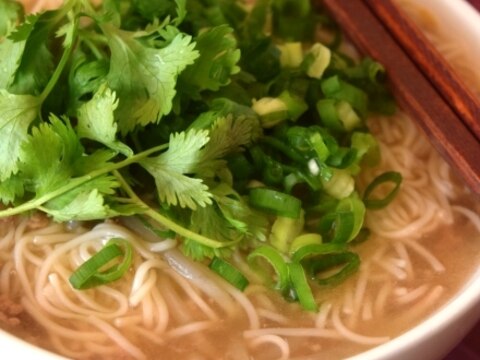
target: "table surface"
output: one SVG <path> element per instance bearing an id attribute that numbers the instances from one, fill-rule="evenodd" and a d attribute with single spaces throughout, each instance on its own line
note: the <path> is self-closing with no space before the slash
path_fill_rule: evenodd
<path id="1" fill-rule="evenodd" d="M 465 338 L 444 360 L 480 360 L 480 321 Z"/>
<path id="2" fill-rule="evenodd" d="M 468 0 L 470 3 L 480 11 L 480 0 Z"/>

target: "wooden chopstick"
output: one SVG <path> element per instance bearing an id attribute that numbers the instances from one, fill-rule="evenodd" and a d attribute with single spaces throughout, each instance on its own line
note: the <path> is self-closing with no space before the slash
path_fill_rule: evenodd
<path id="1" fill-rule="evenodd" d="M 433 145 L 470 188 L 474 192 L 480 195 L 480 143 L 458 115 L 433 86 L 427 77 L 404 51 L 391 34 L 371 9 L 367 2 L 386 2 L 391 0 L 323 0 L 323 3 L 351 40 L 363 53 L 370 56 L 384 65 L 395 96 L 401 107 L 420 125 Z"/>
<path id="2" fill-rule="evenodd" d="M 399 8 L 390 0 L 371 0 L 365 2 L 393 35 L 398 42 L 421 70 L 424 73 L 453 109 L 471 130 L 480 141 L 480 99 L 475 96 L 465 85 L 454 70 L 427 39 L 423 34 Z"/>

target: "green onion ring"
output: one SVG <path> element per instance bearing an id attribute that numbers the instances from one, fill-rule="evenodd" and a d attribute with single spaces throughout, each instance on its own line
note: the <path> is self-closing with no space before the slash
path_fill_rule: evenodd
<path id="1" fill-rule="evenodd" d="M 386 207 L 394 198 L 398 192 L 403 179 L 401 174 L 393 171 L 389 171 L 382 174 L 375 178 L 367 187 L 364 193 L 363 200 L 366 207 L 370 209 L 380 209 Z M 394 187 L 384 198 L 380 199 L 375 199 L 371 198 L 371 194 L 376 190 L 376 188 L 386 182 L 390 182 L 394 183 Z"/>
<path id="2" fill-rule="evenodd" d="M 268 246 L 260 246 L 248 255 L 247 261 L 254 271 L 264 276 L 264 273 L 256 261 L 258 257 L 265 259 L 272 267 L 276 274 L 277 278 L 276 283 L 274 287 L 282 292 L 286 291 L 288 287 L 288 268 L 286 263 L 284 259 L 280 253 L 272 247 Z"/>
<path id="3" fill-rule="evenodd" d="M 254 207 L 265 211 L 274 215 L 292 218 L 299 218 L 301 212 L 302 204 L 300 200 L 293 196 L 274 190 L 262 187 L 251 189 L 249 195 L 249 202 Z"/>
<path id="4" fill-rule="evenodd" d="M 210 263 L 209 268 L 223 278 L 228 282 L 238 289 L 242 291 L 249 285 L 248 279 L 237 269 L 232 265 L 226 261 L 215 256 Z"/>
<path id="5" fill-rule="evenodd" d="M 301 264 L 296 262 L 293 262 L 288 265 L 290 280 L 292 288 L 301 305 L 305 310 L 310 311 L 317 312 L 318 308 L 311 290 L 311 288 L 306 277 L 305 272 Z"/>
<path id="6" fill-rule="evenodd" d="M 103 248 L 86 261 L 70 276 L 69 281 L 74 288 L 80 290 L 87 289 L 112 282 L 121 278 L 129 268 L 131 264 L 133 256 L 133 252 L 132 247 L 128 241 L 120 238 L 111 238 Z M 111 261 L 122 256 L 123 258 L 121 262 L 112 266 L 106 270 L 102 271 L 99 270 Z"/>

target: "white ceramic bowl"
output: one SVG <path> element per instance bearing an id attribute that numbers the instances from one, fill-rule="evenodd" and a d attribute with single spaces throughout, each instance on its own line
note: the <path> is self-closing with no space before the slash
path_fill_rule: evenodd
<path id="1" fill-rule="evenodd" d="M 356 356 L 349 358 L 349 360 L 402 360 L 409 359 L 438 360 L 443 358 L 457 345 L 476 323 L 480 318 L 480 267 L 459 292 L 435 314 L 409 331 L 385 344 Z M 476 67 L 480 58 L 480 14 L 467 2 L 463 0 L 415 0 L 422 4 L 442 19 L 442 25 L 451 30 L 459 40 L 469 45 L 469 59 Z"/>
<path id="2" fill-rule="evenodd" d="M 439 360 L 455 347 L 480 318 L 480 268 L 463 287 L 458 294 L 432 316 L 409 331 L 385 344 L 351 358 L 349 360 L 403 360 L 408 359 Z M 426 6 L 440 17 L 444 26 L 454 30 L 457 37 L 469 45 L 469 49 L 472 61 L 480 59 L 480 14 L 464 0 L 415 0 Z M 29 344 L 0 330 L 0 346 L 2 359 L 14 359 L 59 360 L 63 358 Z"/>

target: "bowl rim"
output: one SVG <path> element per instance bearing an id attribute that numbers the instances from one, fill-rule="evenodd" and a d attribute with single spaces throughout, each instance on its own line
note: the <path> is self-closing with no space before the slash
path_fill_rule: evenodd
<path id="1" fill-rule="evenodd" d="M 423 343 L 434 338 L 452 324 L 462 320 L 465 316 L 470 314 L 480 303 L 480 270 L 477 270 L 466 284 L 460 289 L 458 294 L 440 308 L 433 314 L 419 324 L 402 334 L 383 344 L 354 356 L 346 358 L 349 360 L 374 360 L 387 359 L 401 353 L 402 349 L 409 348 L 417 348 Z M 458 334 L 458 339 L 452 339 L 452 344 L 446 344 L 447 348 L 443 351 L 444 355 L 454 348 L 458 341 L 460 341 L 480 317 L 480 308 L 471 320 L 471 324 L 464 324 L 463 333 Z"/>

